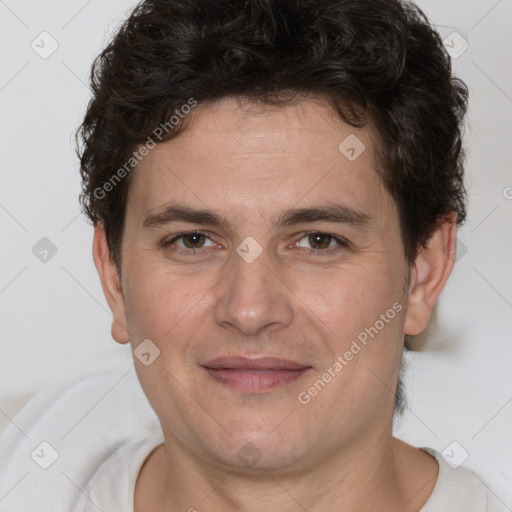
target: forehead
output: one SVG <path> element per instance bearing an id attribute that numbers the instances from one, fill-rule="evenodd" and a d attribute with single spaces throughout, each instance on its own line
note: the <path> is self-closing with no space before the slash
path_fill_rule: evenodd
<path id="1" fill-rule="evenodd" d="M 213 210 L 225 216 L 268 218 L 295 205 L 305 207 L 313 205 L 341 203 L 358 210 L 365 209 L 370 213 L 393 206 L 377 172 L 374 150 L 374 137 L 371 128 L 357 129 L 343 122 L 332 108 L 317 100 L 308 100 L 285 106 L 271 106 L 226 99 L 198 108 L 185 131 L 176 138 L 158 145 L 139 163 L 132 179 L 128 201 L 128 216 L 135 215 L 141 217 L 176 199 L 183 203 Z"/>

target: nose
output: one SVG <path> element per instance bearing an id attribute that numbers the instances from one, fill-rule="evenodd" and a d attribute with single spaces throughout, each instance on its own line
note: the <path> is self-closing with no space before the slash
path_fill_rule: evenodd
<path id="1" fill-rule="evenodd" d="M 248 263 L 235 252 L 232 256 L 232 269 L 216 288 L 217 294 L 215 309 L 215 319 L 218 324 L 226 328 L 235 329 L 244 335 L 251 336 L 290 325 L 293 318 L 293 311 L 290 291 L 277 276 L 277 271 L 271 268 L 269 260 L 264 252 L 254 261 Z"/>

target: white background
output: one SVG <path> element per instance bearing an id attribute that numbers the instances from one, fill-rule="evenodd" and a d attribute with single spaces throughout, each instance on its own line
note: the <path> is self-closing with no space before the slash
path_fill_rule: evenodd
<path id="1" fill-rule="evenodd" d="M 0 0 L 0 216 L 1 230 L 0 303 L 0 428 L 4 427 L 27 399 L 57 377 L 76 375 L 95 363 L 115 358 L 129 358 L 126 347 L 119 346 L 110 338 L 110 316 L 91 257 L 92 228 L 80 213 L 77 199 L 80 186 L 77 160 L 73 148 L 73 133 L 83 116 L 90 93 L 87 85 L 91 62 L 135 2 L 124 0 L 45 0 Z M 467 82 L 471 93 L 467 135 L 467 184 L 469 195 L 469 217 L 459 234 L 459 260 L 440 300 L 431 325 L 421 341 L 422 350 L 408 355 L 407 383 L 409 406 L 396 434 L 415 445 L 432 447 L 441 451 L 454 441 L 469 455 L 464 465 L 478 471 L 512 510 L 512 191 L 511 127 L 512 107 L 512 0 L 426 0 L 418 2 L 445 38 L 456 29 L 469 44 L 467 51 L 453 61 L 456 73 Z M 42 59 L 30 46 L 43 30 L 49 32 L 60 46 L 48 59 Z M 45 264 L 35 257 L 31 248 L 44 236 L 57 246 L 58 253 Z"/>

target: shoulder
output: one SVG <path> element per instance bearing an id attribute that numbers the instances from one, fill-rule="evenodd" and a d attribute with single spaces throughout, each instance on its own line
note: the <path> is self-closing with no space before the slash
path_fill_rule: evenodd
<path id="1" fill-rule="evenodd" d="M 491 491 L 477 474 L 465 467 L 454 467 L 447 462 L 440 453 L 430 448 L 420 448 L 435 457 L 439 465 L 439 473 L 437 481 L 431 496 L 420 512 L 511 512 L 509 508 Z"/>
<path id="2" fill-rule="evenodd" d="M 143 439 L 158 435 L 161 431 L 158 419 L 150 407 L 141 389 L 132 366 L 125 362 L 99 371 L 93 371 L 78 378 L 63 380 L 35 395 L 0 435 L 0 486 L 1 510 L 7 512 L 29 512 L 42 509 L 68 512 L 102 466 L 115 454 Z"/>
<path id="3" fill-rule="evenodd" d="M 134 509 L 134 494 L 136 481 L 143 463 L 154 449 L 163 442 L 163 436 L 159 433 L 146 438 L 122 446 L 102 464 L 83 490 L 73 508 L 74 512 L 97 512 L 97 510 L 124 510 L 128 511 Z"/>

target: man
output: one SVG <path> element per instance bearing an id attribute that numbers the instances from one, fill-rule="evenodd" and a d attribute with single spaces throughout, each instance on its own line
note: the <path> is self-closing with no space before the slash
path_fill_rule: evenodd
<path id="1" fill-rule="evenodd" d="M 93 71 L 93 96 L 81 128 L 82 205 L 95 226 L 93 256 L 113 316 L 112 336 L 118 343 L 131 343 L 139 383 L 159 420 L 163 436 L 128 441 L 95 470 L 73 510 L 133 511 L 368 511 L 500 511 L 482 481 L 467 469 L 452 470 L 434 450 L 416 448 L 392 437 L 392 415 L 403 407 L 398 382 L 405 337 L 422 333 L 454 265 L 456 226 L 465 220 L 461 133 L 467 98 L 465 85 L 451 75 L 450 62 L 438 36 L 415 6 L 387 0 L 206 1 L 150 0 L 140 3 L 96 62 Z"/>

